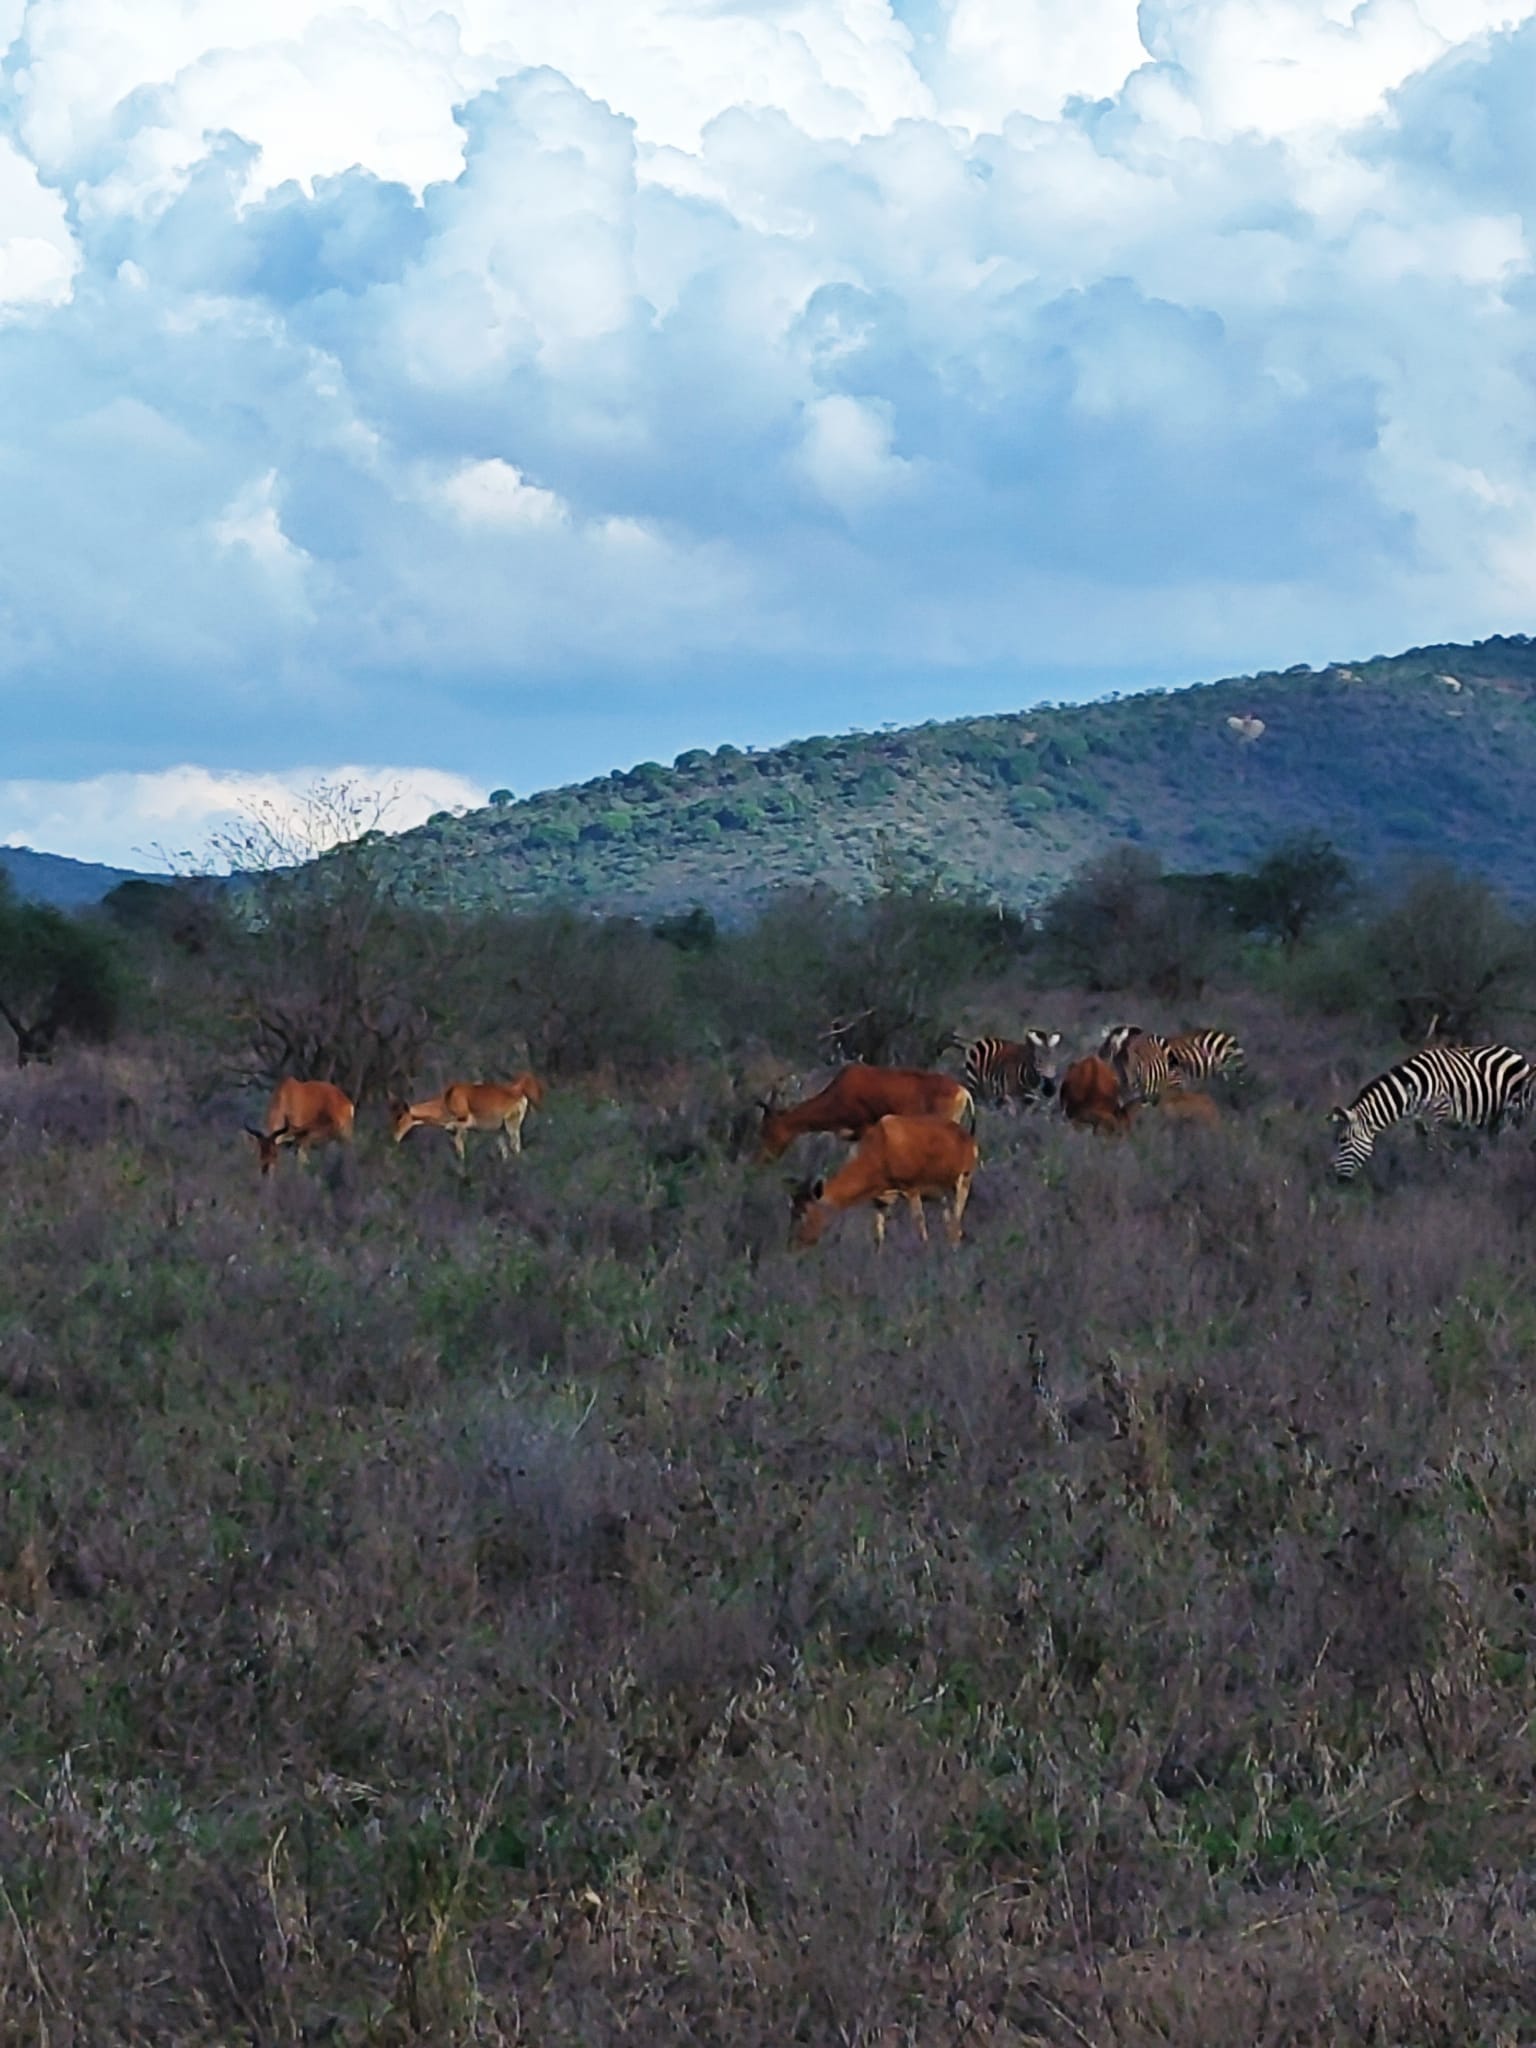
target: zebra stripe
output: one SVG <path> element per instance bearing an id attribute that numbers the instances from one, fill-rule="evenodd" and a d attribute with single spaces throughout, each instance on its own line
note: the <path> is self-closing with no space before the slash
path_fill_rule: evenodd
<path id="1" fill-rule="evenodd" d="M 1182 1087 L 1183 1075 L 1174 1069 L 1167 1042 L 1159 1035 L 1134 1026 L 1123 1025 L 1114 1028 L 1105 1037 L 1098 1056 L 1113 1065 L 1120 1078 L 1122 1103 L 1156 1103 L 1164 1091 Z"/>
<path id="2" fill-rule="evenodd" d="M 966 1081 L 974 1093 L 1000 1104 L 1012 1098 L 1026 1104 L 1048 1098 L 1055 1090 L 1053 1051 L 1060 1044 L 1061 1033 L 1030 1030 L 1022 1042 L 986 1037 L 969 1042 L 964 1049 L 963 1069 Z"/>
<path id="3" fill-rule="evenodd" d="M 1241 1068 L 1245 1062 L 1244 1050 L 1235 1036 L 1225 1031 L 1205 1029 L 1179 1034 L 1164 1040 L 1171 1065 L 1189 1082 L 1205 1081 L 1218 1077 L 1228 1070 Z"/>
<path id="4" fill-rule="evenodd" d="M 1368 1083 L 1346 1109 L 1337 1107 L 1329 1113 L 1337 1135 L 1332 1169 L 1339 1180 L 1350 1181 L 1372 1154 L 1377 1137 L 1410 1114 L 1426 1125 L 1452 1124 L 1484 1129 L 1492 1136 L 1507 1122 L 1521 1122 L 1536 1104 L 1536 1071 L 1524 1056 L 1506 1045 L 1438 1046 L 1423 1049 Z"/>

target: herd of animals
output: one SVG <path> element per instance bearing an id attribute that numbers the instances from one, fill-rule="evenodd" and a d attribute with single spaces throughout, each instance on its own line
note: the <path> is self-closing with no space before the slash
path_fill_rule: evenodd
<path id="1" fill-rule="evenodd" d="M 939 1071 L 849 1063 L 817 1094 L 789 1107 L 763 1101 L 758 1157 L 772 1162 L 801 1136 L 824 1132 L 851 1142 L 853 1150 L 840 1171 L 797 1184 L 791 1198 L 792 1234 L 801 1246 L 813 1245 L 836 1214 L 859 1206 L 873 1208 L 876 1244 L 883 1244 L 888 1211 L 904 1200 L 925 1243 L 924 1198 L 945 1201 L 949 1237 L 956 1243 L 980 1154 L 975 1135 L 975 1100 L 1028 1107 L 1056 1102 L 1067 1121 L 1103 1136 L 1121 1136 L 1145 1110 L 1205 1127 L 1221 1121 L 1215 1099 L 1199 1085 L 1241 1070 L 1246 1056 L 1233 1034 L 1213 1029 L 1168 1036 L 1124 1024 L 1109 1031 L 1097 1051 L 1071 1062 L 1058 1077 L 1060 1033 L 1029 1030 L 1020 1041 L 985 1037 L 962 1043 L 964 1081 Z M 1334 1175 L 1351 1181 L 1370 1158 L 1378 1136 L 1411 1117 L 1423 1128 L 1457 1124 L 1491 1132 L 1522 1121 L 1536 1108 L 1536 1068 L 1508 1045 L 1428 1045 L 1366 1084 L 1347 1107 L 1333 1108 Z M 464 1165 L 466 1136 L 474 1131 L 495 1133 L 505 1158 L 520 1152 L 524 1118 L 545 1099 L 542 1084 L 526 1071 L 507 1083 L 456 1083 L 415 1104 L 392 1099 L 389 1108 L 396 1143 L 420 1127 L 444 1130 Z M 273 1090 L 263 1128 L 247 1126 L 265 1176 L 285 1147 L 305 1158 L 316 1146 L 352 1138 L 356 1106 L 343 1090 L 330 1082 L 284 1079 Z"/>

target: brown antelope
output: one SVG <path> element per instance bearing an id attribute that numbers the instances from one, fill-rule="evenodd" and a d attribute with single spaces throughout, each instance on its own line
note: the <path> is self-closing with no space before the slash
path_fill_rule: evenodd
<path id="1" fill-rule="evenodd" d="M 355 1111 L 353 1101 L 338 1087 L 328 1082 L 286 1079 L 278 1082 L 268 1103 L 264 1130 L 246 1125 L 246 1131 L 256 1142 L 262 1175 L 272 1172 L 282 1146 L 296 1147 L 301 1164 L 315 1147 L 333 1141 L 352 1141 Z"/>
<path id="2" fill-rule="evenodd" d="M 448 1132 L 462 1167 L 465 1160 L 465 1135 L 470 1131 L 497 1131 L 503 1156 L 509 1159 L 521 1150 L 521 1128 L 530 1107 L 543 1105 L 544 1087 L 531 1073 L 524 1073 L 508 1083 L 455 1083 L 445 1087 L 440 1095 L 414 1104 L 391 1099 L 392 1129 L 397 1143 L 419 1125 L 440 1128 Z"/>
<path id="3" fill-rule="evenodd" d="M 1220 1111 L 1211 1096 L 1203 1092 L 1190 1090 L 1181 1090 L 1164 1095 L 1157 1106 L 1159 1114 L 1167 1120 L 1184 1122 L 1202 1128 L 1217 1128 L 1222 1121 Z"/>
<path id="4" fill-rule="evenodd" d="M 760 1160 L 775 1161 L 799 1136 L 821 1131 L 854 1140 L 883 1117 L 936 1117 L 957 1125 L 966 1120 L 974 1124 L 974 1104 L 968 1089 L 949 1075 L 921 1070 L 885 1068 L 856 1063 L 843 1067 L 819 1094 L 784 1110 L 764 1103 L 760 1140 Z"/>
<path id="5" fill-rule="evenodd" d="M 1129 1129 L 1137 1105 L 1122 1102 L 1121 1077 L 1115 1066 L 1103 1057 L 1091 1054 L 1071 1064 L 1061 1078 L 1059 1097 L 1062 1109 L 1069 1121 L 1089 1128 L 1101 1135 L 1118 1135 Z"/>
<path id="6" fill-rule="evenodd" d="M 961 1222 L 980 1155 L 974 1137 L 938 1117 L 886 1115 L 866 1129 L 846 1165 L 830 1178 L 820 1177 L 795 1189 L 792 1198 L 792 1225 L 795 1241 L 803 1247 L 815 1244 L 832 1214 L 866 1203 L 873 1204 L 876 1247 L 883 1246 L 888 1209 L 899 1199 L 905 1199 L 924 1243 L 928 1236 L 922 1204 L 924 1194 L 949 1196 L 948 1233 L 952 1242 L 961 1241 Z"/>

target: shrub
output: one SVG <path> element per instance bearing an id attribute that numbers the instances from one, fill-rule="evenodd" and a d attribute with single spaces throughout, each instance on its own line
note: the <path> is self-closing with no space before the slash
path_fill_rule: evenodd
<path id="1" fill-rule="evenodd" d="M 117 1024 L 122 998 L 122 980 L 117 952 L 104 928 L 71 918 L 49 905 L 15 903 L 8 879 L 0 873 L 0 1013 L 15 1035 L 17 1065 L 49 1061 L 61 1036 L 99 1043 L 109 1040 Z"/>
<path id="2" fill-rule="evenodd" d="M 726 1036 L 759 1036 L 797 1058 L 930 1061 L 948 1041 L 966 984 L 1018 957 L 1026 929 L 1018 915 L 971 897 L 946 894 L 932 885 L 909 884 L 856 903 L 821 890 L 786 892 L 773 899 L 754 926 L 732 945 L 715 986 Z"/>
<path id="3" fill-rule="evenodd" d="M 1536 961 L 1531 929 L 1513 915 L 1488 882 L 1435 865 L 1419 871 L 1362 933 L 1362 954 L 1374 974 L 1379 1006 L 1407 1040 L 1416 1044 L 1433 1033 L 1450 1040 L 1469 1040 L 1492 1034 L 1509 1011 L 1527 1007 Z"/>
<path id="4" fill-rule="evenodd" d="M 1234 878 L 1232 897 L 1235 914 L 1243 929 L 1275 938 L 1292 950 L 1315 928 L 1341 912 L 1355 886 L 1352 867 L 1335 846 L 1321 834 L 1308 831 L 1283 841 L 1248 874 Z"/>
<path id="5" fill-rule="evenodd" d="M 1139 847 L 1122 846 L 1085 865 L 1048 904 L 1041 920 L 1049 965 L 1091 991 L 1144 988 L 1170 1002 L 1197 994 L 1230 953 L 1230 940 L 1202 902 L 1169 885 L 1156 856 Z"/>
<path id="6" fill-rule="evenodd" d="M 511 972 L 499 997 L 503 1036 L 523 1039 L 535 1069 L 558 1077 L 610 1069 L 621 1074 L 641 1072 L 673 1056 L 690 1042 L 690 1022 L 678 1001 L 678 948 L 657 938 L 644 925 L 623 918 L 601 919 L 563 909 L 507 919 L 493 957 L 506 962 Z"/>
<path id="7" fill-rule="evenodd" d="M 651 928 L 655 937 L 685 953 L 711 953 L 719 944 L 720 934 L 714 917 L 702 905 L 694 904 L 687 911 L 674 913 L 657 921 Z"/>
<path id="8" fill-rule="evenodd" d="M 258 810 L 219 847 L 233 871 L 249 879 L 237 898 L 243 925 L 226 968 L 238 1012 L 247 1022 L 256 1075 L 269 1082 L 286 1076 L 333 1081 L 360 1103 L 408 1087 L 430 1029 L 426 1007 L 406 991 L 431 982 L 433 957 L 447 944 L 450 928 L 440 917 L 396 903 L 390 845 L 362 829 L 378 815 L 378 803 L 346 784 L 321 785 L 295 818 Z"/>

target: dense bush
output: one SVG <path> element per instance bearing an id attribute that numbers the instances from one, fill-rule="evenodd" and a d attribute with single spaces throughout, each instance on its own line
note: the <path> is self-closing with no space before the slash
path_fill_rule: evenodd
<path id="1" fill-rule="evenodd" d="M 929 1064 L 949 1041 L 966 988 L 979 977 L 998 972 L 1018 956 L 1026 931 L 1018 916 L 972 899 L 916 885 L 896 887 L 860 903 L 820 890 L 782 896 L 719 957 L 707 994 L 725 1041 L 755 1037 L 802 1059 L 814 1048 L 822 1058 Z"/>
<path id="2" fill-rule="evenodd" d="M 1243 929 L 1272 937 L 1293 949 L 1312 931 L 1338 917 L 1353 893 L 1357 882 L 1350 864 L 1332 843 L 1319 833 L 1304 833 L 1283 840 L 1247 874 L 1236 878 L 1232 898 L 1234 916 Z"/>
<path id="3" fill-rule="evenodd" d="M 1095 991 L 1145 989 L 1173 1003 L 1197 994 L 1231 957 L 1230 928 L 1199 899 L 1167 885 L 1159 859 L 1143 849 L 1125 845 L 1088 864 L 1047 904 L 1042 920 L 1048 970 Z"/>
<path id="4" fill-rule="evenodd" d="M 1490 1036 L 1514 1010 L 1529 1015 L 1536 968 L 1536 945 L 1530 925 L 1515 917 L 1486 881 L 1434 866 L 1417 873 L 1379 913 L 1367 921 L 1361 935 L 1362 953 L 1379 989 L 1379 1000 L 1405 1038 L 1416 1043 L 1433 1032 L 1455 1042 Z"/>
<path id="5" fill-rule="evenodd" d="M 0 1018 L 12 1030 L 18 1065 L 49 1061 L 62 1038 L 100 1044 L 108 1040 L 116 1027 L 123 993 L 119 958 L 105 929 L 45 905 L 16 902 L 7 877 L 0 871 Z"/>

